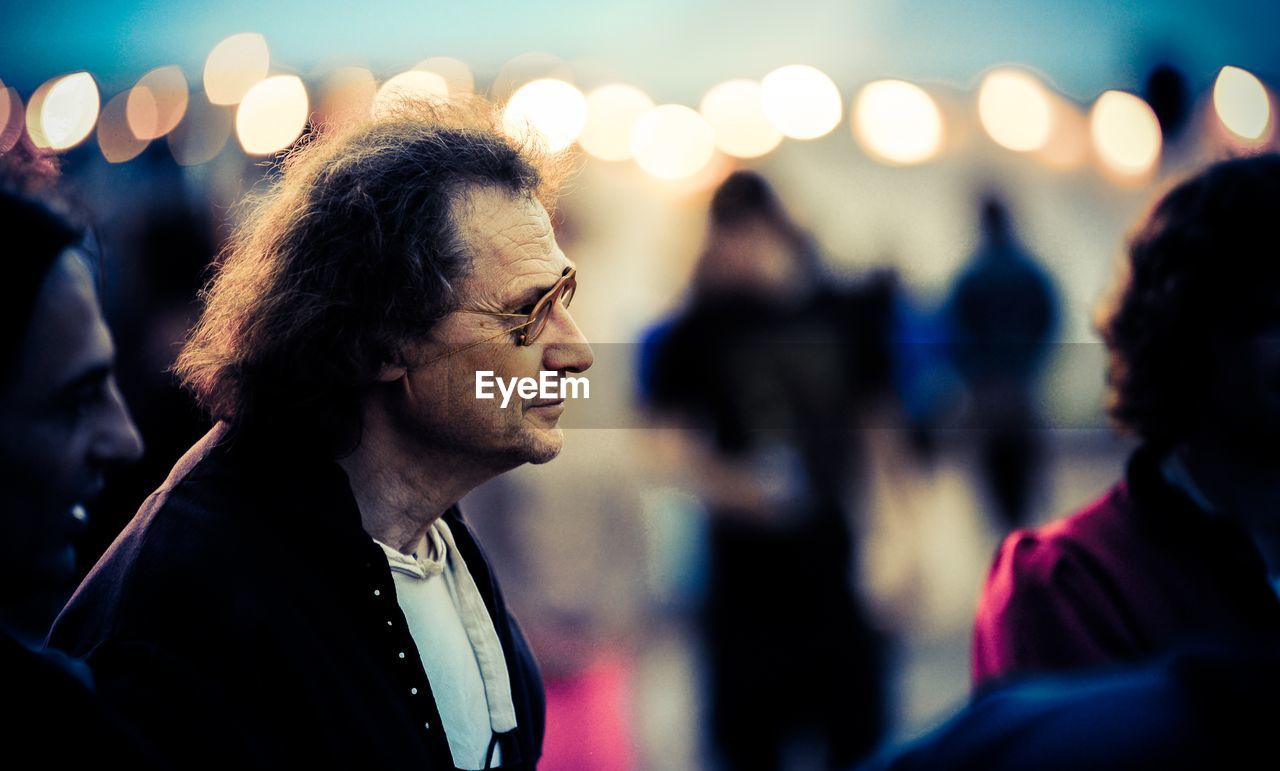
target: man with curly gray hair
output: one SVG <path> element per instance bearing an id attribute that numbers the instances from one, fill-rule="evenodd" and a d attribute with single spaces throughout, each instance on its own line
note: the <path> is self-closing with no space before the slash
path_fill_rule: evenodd
<path id="1" fill-rule="evenodd" d="M 505 405 L 475 396 L 476 372 L 521 379 L 583 371 L 592 364 L 591 349 L 566 308 L 576 285 L 575 267 L 558 246 L 546 208 L 554 179 L 553 161 L 503 134 L 490 107 L 480 103 L 410 104 L 389 115 L 316 139 L 287 157 L 277 182 L 250 206 L 205 294 L 205 308 L 176 365 L 177 373 L 218 423 L 178 464 L 85 581 L 54 627 L 55 641 L 84 655 L 123 707 L 172 760 L 181 767 L 533 768 L 540 754 L 545 701 L 534 658 L 455 502 L 477 485 L 520 464 L 550 461 L 561 449 L 563 400 L 530 397 Z"/>

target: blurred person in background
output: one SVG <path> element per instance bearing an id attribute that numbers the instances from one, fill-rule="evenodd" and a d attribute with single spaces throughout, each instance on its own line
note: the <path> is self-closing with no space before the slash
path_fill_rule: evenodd
<path id="1" fill-rule="evenodd" d="M 178 361 L 177 371 L 218 424 L 183 457 L 89 575 L 56 623 L 51 639 L 83 655 L 156 745 L 182 767 L 534 768 L 541 751 L 545 699 L 536 662 L 455 502 L 478 484 L 524 463 L 546 463 L 559 453 L 565 436 L 556 423 L 566 404 L 540 395 L 505 406 L 476 396 L 476 371 L 491 370 L 503 379 L 583 371 L 592 364 L 592 351 L 566 308 L 576 286 L 574 265 L 558 247 L 547 212 L 555 168 L 542 154 L 505 136 L 490 105 L 462 100 L 449 103 L 409 103 L 375 120 L 314 139 L 286 160 L 282 173 L 242 222 L 208 291 L 204 311 Z"/>
<path id="2" fill-rule="evenodd" d="M 710 517 L 710 562 L 704 624 L 710 680 L 711 735 L 726 769 L 780 769 L 805 756 L 831 768 L 847 767 L 873 748 L 884 731 L 881 642 L 855 589 L 857 547 L 850 521 L 850 494 L 858 482 L 858 420 L 868 402 L 887 382 L 888 282 L 871 282 L 855 291 L 840 291 L 825 280 L 814 244 L 786 214 L 769 183 L 755 172 L 739 171 L 727 178 L 712 198 L 708 241 L 695 269 L 689 307 L 649 336 L 643 365 L 650 401 L 697 429 L 690 437 L 695 460 L 691 467 Z"/>
<path id="3" fill-rule="evenodd" d="M 1280 269 L 1273 219 L 1280 204 L 1280 156 L 1270 155 L 1221 162 L 1180 184 L 1160 199 L 1131 240 L 1124 276 L 1099 328 L 1110 352 L 1111 417 L 1141 440 L 1121 481 L 1079 513 L 1036 530 L 1013 532 L 998 549 L 977 613 L 972 648 L 972 677 L 978 688 L 1012 675 L 1137 661 L 1197 642 L 1273 649 L 1280 640 L 1280 607 L 1276 579 L 1280 572 Z"/>
<path id="4" fill-rule="evenodd" d="M 100 488 L 105 467 L 137 459 L 143 447 L 118 390 L 113 373 L 115 350 L 98 304 L 93 261 L 84 230 L 31 194 L 15 190 L 6 168 L 0 194 L 0 232 L 6 240 L 4 277 L 0 284 L 0 679 L 5 717 L 0 730 L 0 766 L 15 762 L 48 765 L 111 762 L 130 768 L 150 768 L 154 762 L 112 710 L 94 695 L 91 674 L 82 664 L 41 645 L 53 616 L 74 587 L 75 559 L 72 541 L 85 516 L 83 504 Z"/>
<path id="5" fill-rule="evenodd" d="M 1032 501 L 1032 493 L 1044 454 L 1036 412 L 1035 384 L 1044 364 L 1056 322 L 1056 292 L 1047 273 L 1017 241 L 1005 202 L 991 193 L 981 203 L 981 244 L 953 285 L 943 312 L 950 333 L 948 349 L 952 364 L 969 392 L 970 421 L 976 424 L 982 476 L 1003 532 L 1025 524 Z"/>

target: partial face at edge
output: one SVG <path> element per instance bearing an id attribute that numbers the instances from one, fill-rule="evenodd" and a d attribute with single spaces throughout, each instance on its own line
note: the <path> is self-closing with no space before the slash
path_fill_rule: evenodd
<path id="1" fill-rule="evenodd" d="M 123 402 L 114 378 L 114 348 L 100 311 L 90 272 L 82 255 L 69 248 L 51 266 L 37 298 L 26 337 L 17 356 L 15 378 L 0 391 L 0 527 L 0 571 L 39 583 L 63 581 L 74 573 L 74 556 L 69 542 L 76 526 L 71 508 L 101 490 L 104 470 L 111 463 L 136 460 L 142 453 L 141 441 Z"/>

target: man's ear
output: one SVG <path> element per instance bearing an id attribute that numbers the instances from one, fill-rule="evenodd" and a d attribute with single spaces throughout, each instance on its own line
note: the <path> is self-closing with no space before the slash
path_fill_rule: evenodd
<path id="1" fill-rule="evenodd" d="M 407 373 L 407 367 L 402 364 L 384 364 L 381 368 L 378 374 L 378 382 L 383 383 L 388 383 L 397 381 L 405 377 Z"/>

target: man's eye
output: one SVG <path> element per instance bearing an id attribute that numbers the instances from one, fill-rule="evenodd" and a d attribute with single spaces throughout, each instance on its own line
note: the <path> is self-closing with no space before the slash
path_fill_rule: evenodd
<path id="1" fill-rule="evenodd" d="M 78 411 L 83 411 L 91 408 L 99 404 L 105 399 L 106 389 L 106 381 L 96 381 L 80 385 L 69 394 L 68 406 Z"/>

